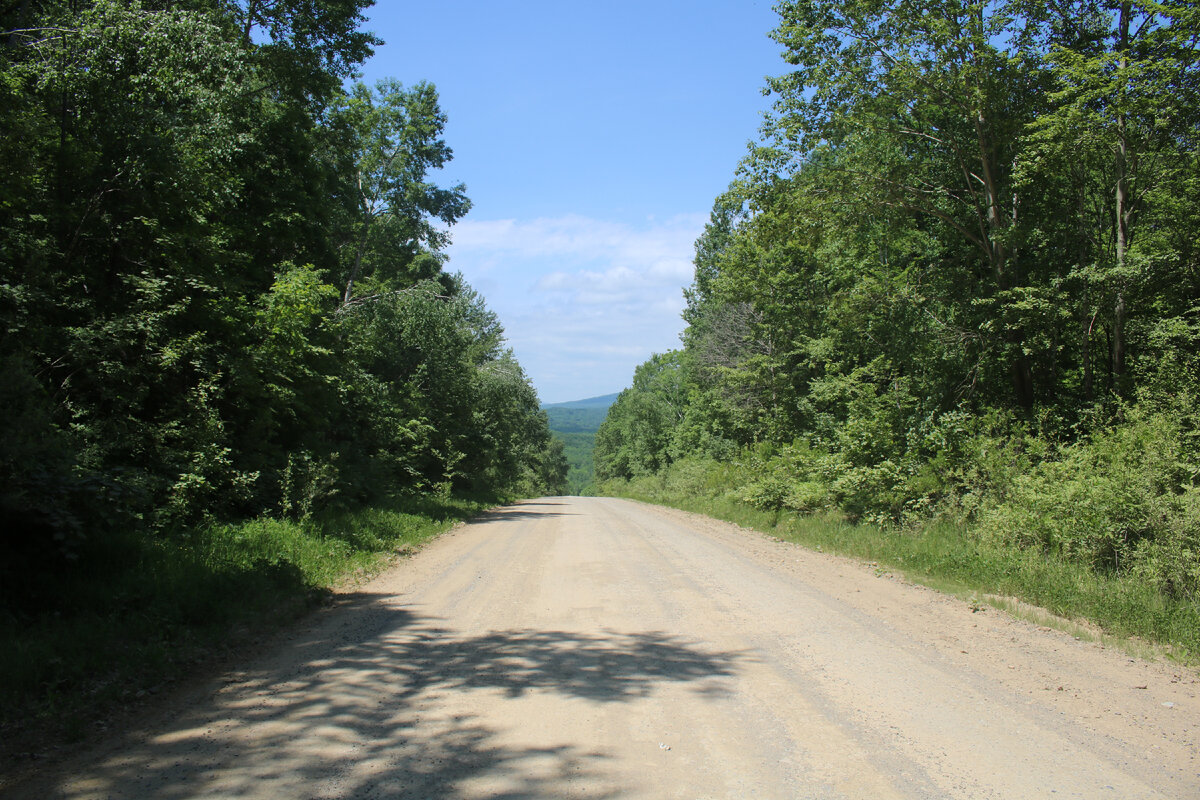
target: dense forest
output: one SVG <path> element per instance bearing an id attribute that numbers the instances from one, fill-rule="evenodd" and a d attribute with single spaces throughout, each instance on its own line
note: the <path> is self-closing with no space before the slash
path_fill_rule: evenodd
<path id="1" fill-rule="evenodd" d="M 213 594 L 233 595 L 292 572 L 301 545 L 273 549 L 249 534 L 218 527 L 252 519 L 307 521 L 399 500 L 465 495 L 499 497 L 564 491 L 566 464 L 528 380 L 506 346 L 499 319 L 461 278 L 444 270 L 449 227 L 471 207 L 463 186 L 439 186 L 431 176 L 452 158 L 434 86 L 355 82 L 356 70 L 380 42 L 360 29 L 367 0 L 195 0 L 184 2 L 29 0 L 0 3 L 0 403 L 6 418 L 0 439 L 0 631 L 22 630 L 51 615 L 107 608 L 129 629 L 128 609 L 163 601 L 155 637 L 185 617 L 210 619 L 210 610 L 180 611 L 188 594 L 172 583 L 184 558 Z M 343 526 L 297 534 L 339 552 L 355 550 L 366 535 Z M 62 660 L 9 649 L 24 670 Z M 72 577 L 109 586 L 73 597 L 64 586 Z M 118 573 L 142 576 L 119 603 Z M 222 529 L 228 534 L 224 551 L 205 542 Z"/>
<path id="2" fill-rule="evenodd" d="M 568 466 L 567 480 L 570 493 L 574 495 L 590 495 L 595 493 L 594 458 L 595 433 L 606 417 L 607 411 L 618 395 L 613 394 L 588 399 L 544 406 L 552 433 L 562 442 Z"/>
<path id="3" fill-rule="evenodd" d="M 1194 602 L 1200 594 L 1200 80 L 1200 9 L 1191 3 L 1130 0 L 857 2 L 798 0 L 778 4 L 779 25 L 772 35 L 792 69 L 767 81 L 774 108 L 698 241 L 682 348 L 643 363 L 597 434 L 596 470 L 611 493 L 647 480 L 685 492 L 735 495 L 740 502 L 774 513 L 830 513 L 904 532 L 951 520 L 966 532 L 972 548 L 1000 546 L 1074 562 L 1098 573 L 1129 576 L 1173 599 Z"/>

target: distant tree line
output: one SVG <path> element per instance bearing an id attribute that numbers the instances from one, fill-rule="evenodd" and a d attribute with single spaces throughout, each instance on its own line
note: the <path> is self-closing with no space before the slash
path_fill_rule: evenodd
<path id="1" fill-rule="evenodd" d="M 204 520 L 262 515 L 306 516 L 331 505 L 354 506 L 388 495 L 466 490 L 518 493 L 562 491 L 566 467 L 528 380 L 504 343 L 502 325 L 460 277 L 444 272 L 446 229 L 470 209 L 463 186 L 438 186 L 429 175 L 451 159 L 434 86 L 349 83 L 378 40 L 359 30 L 367 0 L 190 0 L 182 2 L 31 0 L 0 4 L 0 402 L 5 417 L 0 433 L 0 579 L 64 559 L 87 558 L 110 531 L 136 529 L 164 533 Z"/>
<path id="2" fill-rule="evenodd" d="M 765 508 L 836 509 L 857 518 L 898 525 L 948 516 L 968 522 L 980 536 L 1067 555 L 1103 570 L 1138 570 L 1169 593 L 1200 592 L 1200 45 L 1200 9 L 1191 3 L 1117 0 L 1026 1 L 898 0 L 872 3 L 801 0 L 779 3 L 780 24 L 773 34 L 793 70 L 768 81 L 775 108 L 698 241 L 683 348 L 643 363 L 597 434 L 597 477 L 610 480 L 662 473 L 687 460 L 741 465 L 745 500 Z"/>

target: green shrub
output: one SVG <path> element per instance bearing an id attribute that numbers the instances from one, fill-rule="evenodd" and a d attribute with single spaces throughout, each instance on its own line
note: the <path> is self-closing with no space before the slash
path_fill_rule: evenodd
<path id="1" fill-rule="evenodd" d="M 663 472 L 663 485 L 673 493 L 704 497 L 716 496 L 727 488 L 726 477 L 734 473 L 738 467 L 704 456 L 692 456 L 675 461 Z"/>
<path id="2" fill-rule="evenodd" d="M 1131 412 L 1127 420 L 1085 441 L 1062 448 L 1059 459 L 1045 462 L 1015 480 L 1005 502 L 994 501 L 981 516 L 978 534 L 983 539 L 1056 553 L 1098 569 L 1114 572 L 1132 570 L 1172 594 L 1195 594 L 1200 588 L 1200 514 L 1197 510 L 1196 481 L 1200 468 L 1190 434 L 1177 415 L 1159 412 Z"/>
<path id="3" fill-rule="evenodd" d="M 761 510 L 776 511 L 783 509 L 790 494 L 791 488 L 787 480 L 772 476 L 748 484 L 744 487 L 741 500 Z"/>
<path id="4" fill-rule="evenodd" d="M 784 501 L 784 507 L 790 510 L 800 512 L 808 512 L 815 511 L 829 507 L 832 501 L 830 489 L 825 483 L 817 480 L 801 480 L 792 484 Z"/>
<path id="5" fill-rule="evenodd" d="M 1189 485 L 1182 494 L 1170 498 L 1163 506 L 1167 513 L 1155 536 L 1139 542 L 1130 557 L 1130 570 L 1168 596 L 1200 598 L 1200 488 Z"/>
<path id="6" fill-rule="evenodd" d="M 1025 424 L 1018 421 L 1007 411 L 992 409 L 979 416 L 964 408 L 958 408 L 928 419 L 913 436 L 908 461 L 911 465 L 905 488 L 911 507 L 921 507 L 966 520 L 973 520 L 984 505 L 1004 501 L 1018 477 L 1026 474 L 1045 459 L 1051 448 L 1049 438 L 1030 432 Z"/>
<path id="7" fill-rule="evenodd" d="M 865 519 L 874 522 L 896 521 L 901 517 L 908 498 L 904 492 L 905 476 L 898 465 L 889 459 L 873 466 L 849 467 L 831 483 L 832 495 L 840 508 L 856 520 Z"/>

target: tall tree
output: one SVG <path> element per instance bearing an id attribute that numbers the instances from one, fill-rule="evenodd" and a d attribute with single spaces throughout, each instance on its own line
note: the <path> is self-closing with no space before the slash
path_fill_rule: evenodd
<path id="1" fill-rule="evenodd" d="M 1023 344 L 1024 324 L 1009 308 L 1027 277 L 1012 234 L 1021 205 L 1012 182 L 1020 135 L 1037 108 L 1037 74 L 1023 69 L 1017 46 L 1023 35 L 1022 25 L 1000 4 L 954 0 L 871 0 L 847 3 L 828 0 L 802 0 L 780 4 L 781 24 L 773 36 L 786 47 L 785 58 L 799 69 L 768 82 L 777 97 L 775 117 L 765 129 L 776 149 L 775 163 L 794 169 L 823 153 L 834 155 L 822 163 L 857 190 L 858 202 L 899 210 L 942 226 L 950 239 L 960 241 L 974 256 L 962 255 L 963 268 L 972 270 L 978 296 L 994 298 L 999 305 L 992 320 L 1008 358 L 1013 401 L 1028 409 L 1035 399 L 1034 374 Z"/>
<path id="2" fill-rule="evenodd" d="M 383 80 L 372 90 L 360 83 L 344 96 L 335 113 L 337 121 L 352 130 L 356 211 L 351 240 L 347 242 L 343 306 L 353 302 L 356 284 L 364 278 L 373 278 L 380 287 L 433 276 L 419 272 L 419 253 L 437 253 L 449 242 L 448 232 L 437 224 L 451 225 L 470 209 L 463 184 L 443 189 L 428 181 L 429 172 L 441 168 L 452 159 L 452 151 L 441 137 L 446 120 L 438 105 L 436 89 L 425 82 L 407 90 L 395 80 Z M 440 264 L 426 260 L 426 266 L 438 272 Z"/>
<path id="3" fill-rule="evenodd" d="M 1179 184 L 1186 160 L 1185 151 L 1196 146 L 1200 129 L 1200 17 L 1192 4 L 1126 0 L 1085 0 L 1063 4 L 1031 4 L 1022 9 L 1039 24 L 1039 43 L 1053 78 L 1052 107 L 1031 124 L 1034 158 L 1058 158 L 1057 166 L 1088 153 L 1106 155 L 1109 164 L 1100 167 L 1106 183 L 1098 205 L 1105 210 L 1100 219 L 1088 218 L 1087 212 L 1096 202 L 1080 197 L 1080 228 L 1090 229 L 1091 253 L 1083 259 L 1110 299 L 1110 367 L 1117 391 L 1127 389 L 1127 324 L 1131 299 L 1147 281 L 1147 261 L 1136 258 L 1135 239 L 1149 199 L 1162 184 Z M 1090 188 L 1080 183 L 1081 193 Z"/>

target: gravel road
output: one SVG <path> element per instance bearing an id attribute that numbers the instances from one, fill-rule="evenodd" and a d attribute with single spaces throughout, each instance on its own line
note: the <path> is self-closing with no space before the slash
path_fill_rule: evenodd
<path id="1" fill-rule="evenodd" d="M 124 798 L 1010 798 L 1200 798 L 1200 687 L 1196 674 L 1173 665 L 1149 663 L 904 582 L 857 563 L 792 546 L 702 517 L 610 498 L 545 498 L 497 510 L 451 532 L 385 574 L 349 592 L 252 662 L 147 722 L 15 792 L 17 797 Z"/>

